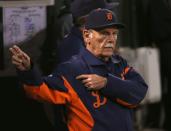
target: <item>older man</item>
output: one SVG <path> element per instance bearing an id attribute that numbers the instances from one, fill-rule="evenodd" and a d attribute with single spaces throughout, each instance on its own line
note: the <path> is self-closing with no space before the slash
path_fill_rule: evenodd
<path id="1" fill-rule="evenodd" d="M 114 13 L 106 9 L 96 9 L 91 12 L 87 18 L 83 32 L 83 36 L 86 47 L 80 53 L 64 63 L 60 64 L 54 72 L 47 77 L 42 78 L 31 61 L 29 56 L 22 51 L 19 47 L 15 46 L 9 49 L 12 53 L 12 62 L 18 70 L 18 74 L 26 92 L 34 98 L 34 99 L 43 100 L 56 104 L 65 104 L 68 110 L 67 115 L 67 125 L 70 131 L 114 131 L 112 130 L 121 131 L 133 131 L 132 114 L 132 108 L 135 108 L 141 102 L 145 95 L 148 87 L 141 76 L 131 67 L 127 63 L 124 59 L 115 53 L 116 43 L 118 33 L 119 29 L 123 27 L 123 25 L 117 22 Z"/>

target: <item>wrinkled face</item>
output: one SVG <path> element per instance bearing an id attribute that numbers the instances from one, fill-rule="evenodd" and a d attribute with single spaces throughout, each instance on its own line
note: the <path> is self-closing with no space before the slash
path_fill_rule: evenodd
<path id="1" fill-rule="evenodd" d="M 99 31 L 95 30 L 91 30 L 93 29 L 88 30 L 84 30 L 83 33 L 84 39 L 86 44 L 86 48 L 93 54 L 99 58 L 101 58 L 105 60 L 108 60 L 113 54 L 115 49 L 118 32 L 118 29 L 114 28 L 104 28 L 106 29 L 97 30 Z"/>

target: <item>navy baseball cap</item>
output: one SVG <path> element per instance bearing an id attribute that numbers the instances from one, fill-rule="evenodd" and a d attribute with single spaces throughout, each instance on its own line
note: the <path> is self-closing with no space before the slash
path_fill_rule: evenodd
<path id="1" fill-rule="evenodd" d="M 99 8 L 100 9 L 96 9 L 90 12 L 86 19 L 87 19 L 85 23 L 85 28 L 88 29 L 99 29 L 109 27 L 115 27 L 119 29 L 122 28 L 126 27 L 125 26 L 117 21 L 116 15 L 114 14 L 115 13 L 107 9 L 103 9 Z"/>
<path id="2" fill-rule="evenodd" d="M 93 10 L 99 8 L 113 9 L 114 7 L 118 6 L 118 3 L 108 3 L 104 1 L 106 0 L 74 0 L 71 5 L 71 12 L 73 16 L 73 17 L 77 18 L 87 15 Z"/>

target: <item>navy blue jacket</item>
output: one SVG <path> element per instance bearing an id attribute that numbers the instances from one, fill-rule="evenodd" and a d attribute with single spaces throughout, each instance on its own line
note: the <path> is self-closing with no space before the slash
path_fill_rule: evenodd
<path id="1" fill-rule="evenodd" d="M 79 55 L 71 57 L 72 59 L 64 63 L 60 64 L 57 68 L 52 74 L 47 77 L 41 78 L 40 74 L 34 67 L 30 70 L 26 72 L 19 72 L 19 75 L 22 82 L 27 93 L 31 95 L 34 99 L 45 100 L 55 104 L 65 104 L 68 110 L 68 118 L 67 123 L 69 131 L 133 131 L 133 123 L 132 116 L 133 110 L 142 100 L 144 98 L 148 88 L 142 77 L 131 67 L 129 67 L 126 61 L 121 57 L 117 55 L 113 56 L 108 63 L 103 62 L 102 60 L 98 59 L 87 50 L 83 49 Z M 88 90 L 79 80 L 75 79 L 77 75 L 84 74 L 97 74 L 103 76 L 107 78 L 107 86 L 97 91 L 92 91 Z"/>

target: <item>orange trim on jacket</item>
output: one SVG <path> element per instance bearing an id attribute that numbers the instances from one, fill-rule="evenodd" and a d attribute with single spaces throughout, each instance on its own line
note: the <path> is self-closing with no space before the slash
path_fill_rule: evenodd
<path id="1" fill-rule="evenodd" d="M 67 80 L 66 81 L 65 77 L 61 77 L 63 78 L 65 87 L 68 89 L 68 92 L 62 92 L 55 90 L 47 88 L 49 87 L 44 83 L 38 87 L 34 86 L 24 85 L 24 88 L 27 94 L 28 93 L 33 98 L 39 100 L 45 100 L 55 104 L 63 104 L 67 103 L 69 104 L 68 109 L 69 107 L 68 114 L 69 114 L 68 117 L 67 123 L 69 130 L 70 131 L 78 131 L 82 130 L 87 131 L 91 131 L 94 125 L 94 121 L 91 115 L 87 109 L 84 105 L 79 97 Z"/>
<path id="2" fill-rule="evenodd" d="M 122 105 L 123 106 L 127 107 L 128 108 L 135 108 L 139 105 L 135 105 L 128 103 L 125 101 L 118 98 L 116 98 L 116 102 Z"/>
<path id="3" fill-rule="evenodd" d="M 139 105 L 134 105 L 127 102 L 119 98 L 116 98 L 116 102 L 119 104 L 128 108 L 135 108 Z M 121 72 L 121 77 L 124 81 L 125 79 L 124 75 L 126 75 L 130 69 L 130 67 L 126 67 L 122 73 Z"/>

